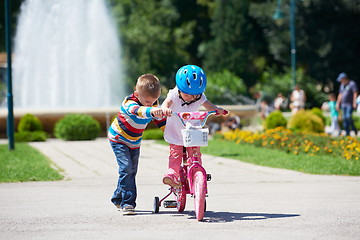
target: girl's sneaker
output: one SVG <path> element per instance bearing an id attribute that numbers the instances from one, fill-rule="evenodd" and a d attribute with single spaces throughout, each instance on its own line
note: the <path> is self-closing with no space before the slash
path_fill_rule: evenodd
<path id="1" fill-rule="evenodd" d="M 172 174 L 169 174 L 165 175 L 163 179 L 163 183 L 170 186 L 174 188 L 179 188 L 181 187 L 181 183 L 179 181 L 177 177 Z"/>
<path id="2" fill-rule="evenodd" d="M 135 215 L 135 209 L 134 207 L 130 205 L 127 205 L 123 207 L 122 210 L 122 214 L 125 215 Z"/>

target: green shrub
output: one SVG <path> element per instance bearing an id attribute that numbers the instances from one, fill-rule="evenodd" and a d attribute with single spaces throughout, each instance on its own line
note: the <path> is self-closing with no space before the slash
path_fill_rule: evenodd
<path id="1" fill-rule="evenodd" d="M 99 122 L 89 115 L 85 114 L 69 114 L 55 123 L 54 132 L 55 137 L 65 140 L 69 141 L 78 140 L 92 140 L 97 137 L 101 130 Z"/>
<path id="2" fill-rule="evenodd" d="M 16 142 L 33 142 L 38 141 L 42 142 L 46 141 L 47 137 L 47 133 L 43 131 L 22 131 L 20 132 L 16 132 L 14 136 Z"/>
<path id="3" fill-rule="evenodd" d="M 32 132 L 33 131 L 41 131 L 43 130 L 43 126 L 40 120 L 35 116 L 31 114 L 25 114 L 20 120 L 18 126 L 18 132 L 28 131 Z"/>
<path id="4" fill-rule="evenodd" d="M 326 124 L 326 119 L 324 115 L 323 114 L 322 110 L 320 108 L 314 107 L 316 108 L 312 108 L 311 111 L 313 113 L 319 117 L 320 117 L 324 125 Z"/>
<path id="5" fill-rule="evenodd" d="M 287 123 L 287 121 L 284 117 L 280 111 L 276 111 L 272 112 L 266 117 L 265 122 L 265 129 L 273 129 L 280 126 L 286 127 Z"/>
<path id="6" fill-rule="evenodd" d="M 151 139 L 158 140 L 162 140 L 163 138 L 163 132 L 162 130 L 158 128 L 153 128 L 155 129 L 147 129 L 143 132 L 143 136 L 142 139 L 146 140 Z"/>
<path id="7" fill-rule="evenodd" d="M 360 117 L 356 116 L 353 116 L 353 118 L 354 124 L 358 131 L 359 129 L 360 131 Z"/>
<path id="8" fill-rule="evenodd" d="M 301 110 L 291 117 L 288 123 L 288 128 L 289 128 L 294 131 L 298 131 L 306 133 L 311 132 L 320 133 L 324 131 L 324 124 L 321 118 L 316 115 L 310 111 Z"/>

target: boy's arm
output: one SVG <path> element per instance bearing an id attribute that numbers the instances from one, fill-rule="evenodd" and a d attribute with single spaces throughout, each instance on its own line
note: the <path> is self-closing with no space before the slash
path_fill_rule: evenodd
<path id="1" fill-rule="evenodd" d="M 206 100 L 203 104 L 203 105 L 206 109 L 208 111 L 216 111 L 219 113 L 217 114 L 223 115 L 225 110 L 221 108 L 218 107 L 212 103 L 208 100 Z"/>
<path id="2" fill-rule="evenodd" d="M 128 112 L 139 117 L 146 118 L 158 117 L 162 117 L 162 110 L 156 107 L 150 107 L 140 106 L 137 102 L 129 100 L 123 106 L 127 112 Z"/>
<path id="3" fill-rule="evenodd" d="M 165 117 L 161 119 L 159 118 L 160 119 L 155 119 L 154 117 L 153 121 L 157 126 L 159 128 L 163 131 L 165 130 L 166 123 L 166 119 Z"/>

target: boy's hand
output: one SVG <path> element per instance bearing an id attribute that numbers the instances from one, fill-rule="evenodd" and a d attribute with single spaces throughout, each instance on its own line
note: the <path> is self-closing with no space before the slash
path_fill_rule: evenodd
<path id="1" fill-rule="evenodd" d="M 163 116 L 163 112 L 162 109 L 154 107 L 152 107 L 150 111 L 150 113 L 151 113 L 153 117 L 160 118 L 164 117 Z"/>
<path id="2" fill-rule="evenodd" d="M 169 108 L 164 108 L 166 107 L 162 108 L 163 115 L 167 117 L 171 117 L 172 113 L 172 110 Z"/>
<path id="3" fill-rule="evenodd" d="M 228 111 L 223 109 L 224 108 L 219 108 L 219 106 L 216 110 L 216 115 L 227 115 L 228 113 Z"/>

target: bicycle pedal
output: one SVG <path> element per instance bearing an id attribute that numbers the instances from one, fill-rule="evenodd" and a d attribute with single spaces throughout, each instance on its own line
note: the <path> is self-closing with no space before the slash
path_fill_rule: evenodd
<path id="1" fill-rule="evenodd" d="M 177 206 L 177 202 L 174 200 L 165 200 L 163 204 L 164 208 L 176 208 Z"/>
<path id="2" fill-rule="evenodd" d="M 207 181 L 211 181 L 212 177 L 211 174 L 207 174 Z"/>

